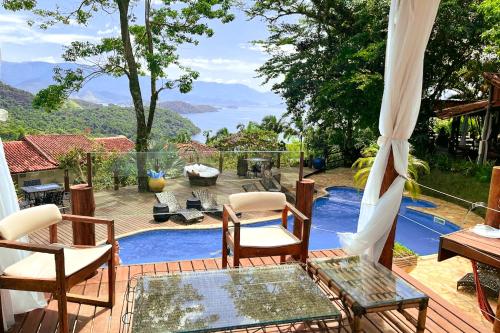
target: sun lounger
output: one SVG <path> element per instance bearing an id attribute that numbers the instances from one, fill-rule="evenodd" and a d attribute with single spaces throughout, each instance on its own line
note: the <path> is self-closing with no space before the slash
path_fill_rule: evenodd
<path id="1" fill-rule="evenodd" d="M 162 192 L 160 193 L 155 193 L 157 198 L 158 202 L 168 205 L 169 209 L 168 215 L 173 216 L 181 216 L 186 222 L 191 223 L 198 222 L 202 220 L 204 216 L 201 212 L 195 209 L 185 209 L 181 207 L 177 200 L 175 196 L 172 192 Z"/>
<path id="2" fill-rule="evenodd" d="M 192 191 L 193 196 L 199 199 L 203 210 L 205 213 L 209 213 L 221 216 L 223 209 L 221 204 L 220 206 L 217 202 L 216 196 L 212 193 L 205 189 L 196 189 Z"/>
<path id="3" fill-rule="evenodd" d="M 249 183 L 251 184 L 246 184 L 242 185 L 242 187 L 245 191 L 246 192 L 258 192 L 260 191 L 258 187 L 254 184 L 256 183 Z"/>
<path id="4" fill-rule="evenodd" d="M 275 177 L 265 177 L 261 179 L 260 182 L 266 191 L 271 192 L 281 192 L 281 185 L 273 178 Z"/>

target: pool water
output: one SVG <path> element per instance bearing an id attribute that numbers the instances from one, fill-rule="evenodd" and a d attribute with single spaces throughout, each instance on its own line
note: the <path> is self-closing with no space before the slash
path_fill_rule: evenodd
<path id="1" fill-rule="evenodd" d="M 221 228 L 213 229 L 181 230 L 152 230 L 124 237 L 119 239 L 120 249 L 120 258 L 124 264 L 128 264 L 221 257 Z M 336 232 L 355 232 L 357 223 L 362 192 L 350 187 L 332 187 L 328 189 L 329 196 L 317 199 L 314 203 L 312 225 L 309 250 L 341 248 Z M 413 200 L 404 196 L 401 207 L 396 232 L 396 241 L 401 243 L 421 255 L 437 254 L 440 235 L 456 231 L 459 227 L 450 222 L 436 218 L 432 215 L 412 210 L 407 206 L 420 207 L 436 207 L 433 203 L 421 200 Z M 279 224 L 281 220 L 273 220 L 247 225 L 253 227 L 268 225 Z M 293 219 L 290 217 L 289 230 L 293 228 Z"/>

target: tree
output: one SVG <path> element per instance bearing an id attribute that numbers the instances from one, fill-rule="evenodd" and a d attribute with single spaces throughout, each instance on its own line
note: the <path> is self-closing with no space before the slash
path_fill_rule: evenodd
<path id="1" fill-rule="evenodd" d="M 235 17 L 229 11 L 233 0 L 162 0 L 156 8 L 152 4 L 152 0 L 137 1 L 125 0 L 79 0 L 71 10 L 64 11 L 61 4 L 48 7 L 42 5 L 35 0 L 4 0 L 3 4 L 6 9 L 15 10 L 30 10 L 44 20 L 38 26 L 44 30 L 57 23 L 69 24 L 73 22 L 87 27 L 96 12 L 105 13 L 118 16 L 120 24 L 119 36 L 102 38 L 96 43 L 76 41 L 66 48 L 62 56 L 65 61 L 75 63 L 89 62 L 90 66 L 79 66 L 75 69 L 55 68 L 54 79 L 56 83 L 39 92 L 33 102 L 34 106 L 48 110 L 53 110 L 61 107 L 70 94 L 80 89 L 89 81 L 101 75 L 124 76 L 128 79 L 130 93 L 136 116 L 136 151 L 143 156 L 147 149 L 159 96 L 162 91 L 176 88 L 185 93 L 191 90 L 193 80 L 198 77 L 198 73 L 182 65 L 179 61 L 177 50 L 178 46 L 184 44 L 198 44 L 198 37 L 204 36 L 211 37 L 214 32 L 208 25 L 208 20 L 217 19 L 225 23 L 230 22 Z M 138 158 L 139 191 L 147 191 L 147 180 L 144 159 Z M 167 72 L 173 65 L 183 72 L 177 77 L 171 78 Z M 149 74 L 149 86 L 141 88 L 140 77 Z M 143 4 L 142 23 L 138 18 L 138 4 Z M 144 95 L 143 88 L 150 91 Z"/>
<path id="2" fill-rule="evenodd" d="M 360 146 L 355 141 L 365 133 L 376 132 L 383 90 L 384 63 L 389 7 L 390 0 L 358 0 L 305 1 L 279 0 L 254 1 L 247 12 L 250 17 L 263 19 L 267 23 L 270 36 L 265 40 L 256 41 L 271 57 L 258 71 L 266 83 L 272 81 L 274 90 L 287 101 L 287 117 L 325 136 L 328 146 L 339 145 L 344 155 L 352 161 L 359 156 Z M 479 0 L 442 0 L 434 28 L 427 49 L 424 67 L 424 88 L 422 110 L 414 137 L 421 135 L 427 140 L 435 103 L 446 89 L 453 89 L 463 96 L 480 97 L 483 93 L 481 71 L 498 69 L 498 57 L 492 50 L 498 36 L 495 18 L 498 0 L 487 0 L 484 4 Z"/>

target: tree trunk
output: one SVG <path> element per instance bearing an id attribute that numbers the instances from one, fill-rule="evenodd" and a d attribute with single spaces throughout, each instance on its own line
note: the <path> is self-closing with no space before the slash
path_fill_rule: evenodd
<path id="1" fill-rule="evenodd" d="M 128 72 L 129 88 L 133 102 L 136 114 L 137 128 L 136 147 L 137 155 L 136 164 L 137 162 L 138 182 L 138 188 L 139 192 L 143 192 L 147 191 L 146 158 L 146 154 L 148 147 L 148 140 L 149 136 L 145 119 L 144 107 L 142 97 L 137 66 L 131 43 L 129 31 L 128 13 L 129 5 L 129 0 L 117 0 L 120 16 L 120 23 L 121 37 L 124 49 L 124 54 L 126 59 Z"/>

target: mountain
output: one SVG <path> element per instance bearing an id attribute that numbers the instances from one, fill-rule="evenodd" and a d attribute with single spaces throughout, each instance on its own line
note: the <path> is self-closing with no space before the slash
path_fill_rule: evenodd
<path id="1" fill-rule="evenodd" d="M 0 136 L 6 140 L 14 140 L 23 134 L 46 133 L 80 133 L 85 130 L 90 132 L 92 136 L 124 135 L 134 140 L 136 130 L 135 111 L 130 107 L 123 107 L 115 105 L 109 105 L 105 106 L 75 99 L 71 100 L 60 110 L 49 113 L 33 109 L 32 104 L 33 96 L 30 92 L 23 91 L 0 82 L 0 107 L 9 111 L 9 117 L 7 123 L 0 123 Z M 158 108 L 156 112 L 152 133 L 152 138 L 160 140 L 169 137 L 175 136 L 185 131 L 193 135 L 200 131 L 191 121 L 170 110 Z"/>
<path id="2" fill-rule="evenodd" d="M 193 89 L 189 93 L 183 94 L 174 90 L 165 90 L 160 97 L 160 101 L 182 101 L 194 104 L 202 104 L 216 106 L 275 106 L 283 102 L 279 96 L 270 92 L 261 92 L 241 84 L 227 84 L 199 81 L 193 83 Z M 2 62 L 0 80 L 14 87 L 34 93 L 52 83 L 53 67 L 58 66 L 64 69 L 75 69 L 76 65 L 68 63 L 56 64 L 41 62 Z M 128 88 L 128 80 L 123 77 L 101 76 L 89 82 L 73 97 L 95 103 L 106 104 L 131 105 L 131 100 Z M 144 100 L 149 100 L 149 77 L 140 77 Z"/>
<path id="3" fill-rule="evenodd" d="M 204 105 L 192 104 L 180 101 L 168 101 L 164 102 L 160 102 L 158 105 L 162 108 L 168 109 L 177 113 L 182 114 L 202 113 L 209 112 L 215 112 L 219 110 L 218 108 L 208 105 Z"/>

